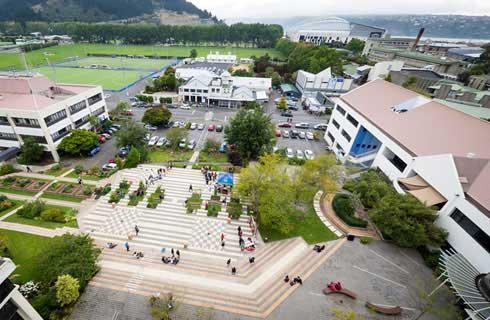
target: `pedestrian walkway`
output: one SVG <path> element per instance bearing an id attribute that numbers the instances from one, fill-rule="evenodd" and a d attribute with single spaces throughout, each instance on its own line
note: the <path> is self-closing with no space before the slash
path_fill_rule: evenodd
<path id="1" fill-rule="evenodd" d="M 320 203 L 323 196 L 323 191 L 319 191 L 315 194 L 314 199 L 314 208 L 317 215 L 325 226 L 331 231 L 338 237 L 340 237 L 344 235 L 344 233 L 338 229 L 336 227 L 327 217 L 327 216 L 323 214 Z"/>
<path id="2" fill-rule="evenodd" d="M 22 224 L 6 222 L 4 221 L 0 221 L 0 229 L 5 229 L 10 230 L 27 233 L 42 236 L 49 237 L 53 237 L 62 235 L 66 233 L 79 234 L 80 232 L 78 229 L 74 228 L 65 227 L 53 229 L 44 228 L 40 227 Z"/>

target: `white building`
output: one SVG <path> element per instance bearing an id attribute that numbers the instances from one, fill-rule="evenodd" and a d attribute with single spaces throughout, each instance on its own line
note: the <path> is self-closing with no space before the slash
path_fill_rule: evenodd
<path id="1" fill-rule="evenodd" d="M 40 320 L 43 319 L 22 295 L 18 290 L 18 286 L 12 283 L 8 278 L 14 271 L 16 267 L 14 263 L 9 258 L 0 257 L 0 319 L 7 319 Z"/>
<path id="2" fill-rule="evenodd" d="M 311 73 L 303 70 L 299 70 L 297 74 L 296 86 L 302 94 L 310 93 L 323 92 L 343 93 L 349 91 L 352 85 L 353 79 L 346 79 L 339 77 L 333 77 L 330 67 L 316 74 Z"/>
<path id="3" fill-rule="evenodd" d="M 232 54 L 230 53 L 232 52 L 228 52 L 228 54 L 221 54 L 218 52 L 212 53 L 212 52 L 206 56 L 206 62 L 211 63 L 230 63 L 235 64 L 237 61 L 237 56 Z"/>
<path id="4" fill-rule="evenodd" d="M 377 79 L 353 90 L 337 99 L 324 139 L 341 162 L 361 163 L 368 166 L 380 169 L 393 183 L 394 188 L 401 193 L 408 192 L 429 206 L 435 206 L 439 209 L 436 223 L 449 232 L 448 243 L 457 251 L 464 255 L 479 271 L 484 273 L 490 271 L 490 193 L 488 189 L 490 185 L 490 148 L 487 141 L 490 136 L 490 123 L 480 120 L 419 95 L 414 92 L 382 80 Z"/>
<path id="5" fill-rule="evenodd" d="M 52 154 L 54 160 L 58 163 L 59 159 L 57 151 L 57 146 L 61 141 L 63 137 L 69 134 L 69 130 L 81 128 L 90 130 L 89 116 L 97 116 L 100 122 L 109 119 L 103 92 L 100 86 L 57 84 L 42 75 L 37 74 L 29 76 L 10 76 L 0 75 L 0 148 L 20 147 L 26 137 L 32 137 Z"/>
<path id="6" fill-rule="evenodd" d="M 215 106 L 232 108 L 233 107 L 239 107 L 245 103 L 253 101 L 263 102 L 267 101 L 272 87 L 271 78 L 234 77 L 226 71 L 220 76 L 216 75 L 207 75 L 203 73 L 196 73 L 196 77 L 191 77 L 186 83 L 179 87 L 179 94 L 183 101 L 190 102 L 201 103 Z"/>
<path id="7" fill-rule="evenodd" d="M 392 60 L 394 61 L 384 61 L 376 63 L 370 70 L 368 75 L 368 79 L 366 80 L 371 81 L 377 79 L 384 79 L 389 75 L 391 71 L 401 71 L 404 65 L 404 61 L 396 60 Z"/>

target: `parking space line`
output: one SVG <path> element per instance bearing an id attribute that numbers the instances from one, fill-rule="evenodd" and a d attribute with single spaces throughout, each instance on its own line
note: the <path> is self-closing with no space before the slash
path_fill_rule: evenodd
<path id="1" fill-rule="evenodd" d="M 397 268 L 403 272 L 407 273 L 405 274 L 411 274 L 408 271 L 394 263 L 386 258 L 382 256 L 378 253 L 375 251 L 371 249 L 368 250 L 385 261 L 390 264 Z"/>
<path id="2" fill-rule="evenodd" d="M 399 248 L 399 252 L 403 255 L 410 261 L 415 264 L 419 266 L 422 266 L 422 264 L 420 264 L 420 263 L 416 261 L 411 257 L 405 253 L 400 249 Z"/>
<path id="3" fill-rule="evenodd" d="M 387 305 L 383 304 L 373 303 L 374 304 L 377 306 L 381 307 L 390 308 L 396 307 L 397 306 L 391 305 Z M 416 308 L 406 307 L 401 306 L 399 307 L 405 310 L 411 311 L 415 311 L 417 310 Z"/>
<path id="4" fill-rule="evenodd" d="M 406 286 L 401 284 L 397 282 L 386 278 L 382 276 L 371 272 L 367 270 L 361 268 L 355 265 L 353 265 L 353 269 L 354 268 L 360 271 L 364 272 L 373 276 L 381 279 L 394 284 L 401 287 L 406 289 L 407 288 Z"/>

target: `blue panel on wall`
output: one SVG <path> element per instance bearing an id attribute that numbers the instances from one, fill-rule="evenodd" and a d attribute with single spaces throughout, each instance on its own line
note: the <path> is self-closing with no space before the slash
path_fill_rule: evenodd
<path id="1" fill-rule="evenodd" d="M 356 137 L 349 153 L 350 155 L 357 156 L 377 151 L 379 148 L 381 143 L 371 134 L 368 130 L 361 126 Z"/>

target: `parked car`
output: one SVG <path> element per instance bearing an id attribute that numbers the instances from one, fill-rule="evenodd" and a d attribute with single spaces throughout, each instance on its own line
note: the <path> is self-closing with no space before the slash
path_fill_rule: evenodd
<path id="1" fill-rule="evenodd" d="M 306 139 L 311 140 L 315 139 L 314 138 L 314 136 L 312 132 L 306 132 Z"/>
<path id="2" fill-rule="evenodd" d="M 278 127 L 287 128 L 291 128 L 292 126 L 292 124 L 287 122 L 281 122 L 283 123 L 279 123 L 278 126 Z"/>
<path id="3" fill-rule="evenodd" d="M 276 129 L 275 132 L 275 136 L 277 137 L 281 137 L 281 130 Z"/>
<path id="4" fill-rule="evenodd" d="M 93 156 L 99 152 L 101 150 L 100 145 L 97 144 L 97 145 L 93 147 L 93 148 L 88 151 L 87 155 L 89 156 Z"/>
<path id="5" fill-rule="evenodd" d="M 155 136 L 151 137 L 151 138 L 148 143 L 149 146 L 153 146 L 156 145 L 157 141 L 158 143 L 159 137 L 160 136 Z"/>
<path id="6" fill-rule="evenodd" d="M 139 101 L 137 97 L 133 96 L 134 97 L 130 97 L 129 100 L 129 101 L 134 102 L 138 102 Z"/>
<path id="7" fill-rule="evenodd" d="M 289 105 L 288 104 L 287 109 L 290 110 L 298 111 L 298 109 L 297 105 Z"/>
<path id="8" fill-rule="evenodd" d="M 291 148 L 287 148 L 286 150 L 286 154 L 287 158 L 293 158 L 294 156 L 293 150 Z"/>
<path id="9" fill-rule="evenodd" d="M 215 129 L 215 125 L 214 124 L 210 124 L 208 127 L 208 131 L 214 131 Z"/>
<path id="10" fill-rule="evenodd" d="M 198 123 L 197 129 L 199 130 L 203 130 L 204 128 L 204 124 L 200 123 L 199 125 Z"/>
<path id="11" fill-rule="evenodd" d="M 101 136 L 102 136 L 107 140 L 111 139 L 112 137 L 110 134 L 106 133 L 102 133 Z"/>
<path id="12" fill-rule="evenodd" d="M 172 125 L 173 128 L 178 128 L 179 126 L 179 121 L 175 121 Z"/>
<path id="13" fill-rule="evenodd" d="M 113 124 L 112 123 L 111 128 L 116 128 L 114 129 L 120 130 L 121 129 L 121 125 L 117 124 Z"/>
<path id="14" fill-rule="evenodd" d="M 162 138 L 159 138 L 156 144 L 156 146 L 158 146 L 159 147 L 164 145 L 166 141 L 166 138 L 164 137 L 160 137 Z"/>
<path id="15" fill-rule="evenodd" d="M 297 150 L 296 154 L 296 158 L 300 159 L 304 159 L 304 152 L 301 150 Z"/>
<path id="16" fill-rule="evenodd" d="M 294 139 L 298 138 L 299 134 L 300 133 L 296 130 L 291 130 L 290 132 L 290 136 L 293 140 Z"/>
<path id="17" fill-rule="evenodd" d="M 103 171 L 109 171 L 115 169 L 117 169 L 117 164 L 115 163 L 107 163 L 103 165 L 102 168 Z"/>
<path id="18" fill-rule="evenodd" d="M 282 136 L 284 138 L 289 138 L 290 137 L 289 132 L 290 131 L 284 130 L 283 129 Z"/>
<path id="19" fill-rule="evenodd" d="M 216 126 L 216 132 L 222 132 L 223 130 L 223 125 L 220 124 Z"/>
<path id="20" fill-rule="evenodd" d="M 282 110 L 281 112 L 281 116 L 288 117 L 293 117 L 293 115 L 291 111 L 289 110 Z"/>
<path id="21" fill-rule="evenodd" d="M 286 100 L 287 106 L 295 106 L 296 104 L 296 102 L 288 99 Z"/>
<path id="22" fill-rule="evenodd" d="M 194 140 L 190 140 L 188 144 L 187 143 L 187 148 L 191 150 L 193 150 L 196 146 L 196 141 Z"/>
<path id="23" fill-rule="evenodd" d="M 306 150 L 305 150 L 304 154 L 306 159 L 308 160 L 312 160 L 314 159 L 314 155 L 313 151 L 312 151 L 308 149 Z"/>
<path id="24" fill-rule="evenodd" d="M 307 123 L 302 122 L 304 123 L 299 123 L 295 124 L 295 128 L 302 129 L 309 129 L 310 125 L 311 124 Z"/>
<path id="25" fill-rule="evenodd" d="M 314 125 L 314 127 L 312 127 L 316 130 L 319 130 L 326 131 L 328 126 L 329 125 L 325 123 L 322 123 Z"/>
<path id="26" fill-rule="evenodd" d="M 167 108 L 172 109 L 177 109 L 178 107 L 179 106 L 174 104 L 171 104 L 167 105 Z"/>
<path id="27" fill-rule="evenodd" d="M 130 148 L 127 146 L 123 147 L 121 147 L 118 151 L 117 156 L 122 157 L 124 157 L 128 155 Z"/>
<path id="28" fill-rule="evenodd" d="M 181 148 L 185 148 L 187 145 L 187 141 L 184 137 L 179 144 L 180 149 Z"/>
<path id="29" fill-rule="evenodd" d="M 151 136 L 149 133 L 147 133 L 144 138 L 144 141 L 148 142 L 150 140 Z"/>
<path id="30" fill-rule="evenodd" d="M 157 127 L 150 124 L 147 124 L 143 127 L 146 129 L 152 131 L 156 131 L 157 129 Z"/>
<path id="31" fill-rule="evenodd" d="M 192 108 L 188 105 L 184 104 L 180 106 L 180 109 L 186 110 L 190 110 Z"/>
<path id="32" fill-rule="evenodd" d="M 104 143 L 106 142 L 106 138 L 102 135 L 99 135 L 98 138 L 99 143 Z"/>
<path id="33" fill-rule="evenodd" d="M 220 145 L 219 152 L 224 153 L 227 151 L 227 144 L 228 143 L 224 142 Z"/>
<path id="34" fill-rule="evenodd" d="M 190 130 L 194 130 L 197 129 L 197 124 L 195 123 L 191 123 L 190 128 L 189 126 Z"/>
<path id="35" fill-rule="evenodd" d="M 301 139 L 305 139 L 306 137 L 306 136 L 305 132 L 301 131 L 299 133 L 299 138 Z"/>
<path id="36" fill-rule="evenodd" d="M 289 96 L 285 99 L 290 100 L 296 102 L 299 100 L 297 97 L 293 96 Z"/>

